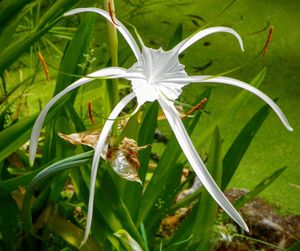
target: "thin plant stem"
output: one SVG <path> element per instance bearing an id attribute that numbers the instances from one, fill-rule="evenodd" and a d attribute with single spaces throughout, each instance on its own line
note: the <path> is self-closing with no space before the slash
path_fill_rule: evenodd
<path id="1" fill-rule="evenodd" d="M 108 21 L 107 25 L 108 27 L 108 37 L 110 50 L 111 58 L 111 66 L 118 66 L 118 42 L 117 31 L 114 25 L 112 24 Z M 107 81 L 109 83 L 106 83 L 106 88 L 109 106 L 109 112 L 108 110 L 109 114 L 111 111 L 115 106 L 118 102 L 119 97 L 118 86 L 118 81 L 116 78 L 115 80 L 111 80 Z M 113 0 L 104 0 L 104 4 L 105 8 L 112 16 L 111 18 L 114 20 L 115 13 L 114 2 Z M 109 81 L 113 81 L 110 84 Z"/>
<path id="2" fill-rule="evenodd" d="M 278 247 L 278 246 L 268 242 L 263 241 L 258 239 L 243 235 L 239 234 L 234 234 L 233 237 L 236 237 L 245 239 L 249 240 L 265 245 L 270 247 L 273 248 L 281 250 L 286 250 L 280 247 Z"/>

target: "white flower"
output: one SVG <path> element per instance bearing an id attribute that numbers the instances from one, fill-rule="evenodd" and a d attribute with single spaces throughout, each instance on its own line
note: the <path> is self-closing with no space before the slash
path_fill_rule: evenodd
<path id="1" fill-rule="evenodd" d="M 138 36 L 142 48 L 142 52 L 130 33 L 122 23 L 116 19 L 112 20 L 108 12 L 101 9 L 93 8 L 79 8 L 67 12 L 65 16 L 83 12 L 94 12 L 100 14 L 112 23 L 121 33 L 131 48 L 138 62 L 129 69 L 117 67 L 111 67 L 99 70 L 88 75 L 87 77 L 79 79 L 54 97 L 46 106 L 40 114 L 35 124 L 31 135 L 30 154 L 30 164 L 34 161 L 40 131 L 46 115 L 52 105 L 65 94 L 82 85 L 93 80 L 93 78 L 104 78 L 108 79 L 119 78 L 123 78 L 131 81 L 133 92 L 124 97 L 116 106 L 111 113 L 103 128 L 96 147 L 92 164 L 87 222 L 84 238 L 82 244 L 86 242 L 90 231 L 92 219 L 96 176 L 100 157 L 113 124 L 115 120 L 123 109 L 132 99 L 136 98 L 138 105 L 135 112 L 146 102 L 158 101 L 187 159 L 202 183 L 214 199 L 237 224 L 241 226 L 244 230 L 248 231 L 248 227 L 241 217 L 224 195 L 213 180 L 199 156 L 182 122 L 179 114 L 174 105 L 174 102 L 180 95 L 184 86 L 190 83 L 221 83 L 236 86 L 247 90 L 253 93 L 265 101 L 275 112 L 288 130 L 292 131 L 292 129 L 283 113 L 277 105 L 267 96 L 257 89 L 241 81 L 226 77 L 218 76 L 188 76 L 183 65 L 179 63 L 178 55 L 198 40 L 210 34 L 220 32 L 230 33 L 236 37 L 242 49 L 244 48 L 240 36 L 232 29 L 225 27 L 214 27 L 199 31 L 182 41 L 170 51 L 158 50 L 147 48 Z"/>

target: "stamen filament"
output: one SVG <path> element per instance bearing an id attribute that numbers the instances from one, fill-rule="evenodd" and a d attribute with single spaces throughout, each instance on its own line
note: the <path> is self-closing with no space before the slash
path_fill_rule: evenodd
<path id="1" fill-rule="evenodd" d="M 195 112 L 195 111 L 200 109 L 208 100 L 207 98 L 203 98 L 200 102 L 186 113 L 183 117 L 184 118 L 188 117 L 190 115 Z"/>

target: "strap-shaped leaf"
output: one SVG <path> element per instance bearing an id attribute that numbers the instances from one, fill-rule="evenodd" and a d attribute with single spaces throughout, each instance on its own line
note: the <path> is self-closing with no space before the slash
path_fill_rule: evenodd
<path id="1" fill-rule="evenodd" d="M 7 190 L 5 186 L 3 186 L 1 180 L 0 182 L 0 199 L 1 203 L 0 210 L 0 231 L 1 237 L 2 235 L 1 241 L 5 246 L 5 250 L 16 250 L 16 244 L 18 241 L 18 236 L 20 235 L 21 229 L 20 213 L 16 202 Z M 2 248 L 3 246 L 0 243 L 0 245 Z"/>
<path id="2" fill-rule="evenodd" d="M 31 210 L 30 201 L 32 195 L 36 188 L 44 181 L 60 172 L 68 169 L 74 167 L 90 162 L 93 155 L 93 151 L 73 156 L 57 162 L 51 165 L 44 169 L 35 176 L 29 184 L 28 184 L 26 193 L 24 197 L 23 204 L 23 211 L 24 229 L 28 232 L 30 232 L 32 228 Z"/>
<path id="3" fill-rule="evenodd" d="M 254 115 L 252 117 L 247 123 L 236 138 L 225 155 L 223 161 L 223 169 L 224 169 L 222 177 L 222 191 L 226 188 L 228 184 L 235 172 L 239 164 L 247 150 L 254 137 L 261 126 L 267 117 L 271 109 L 268 105 L 265 105 Z"/>
<path id="4" fill-rule="evenodd" d="M 216 120 L 212 126 L 204 128 L 199 136 L 201 140 L 200 146 L 201 145 L 202 145 L 206 142 L 207 142 L 210 136 L 213 131 L 213 128 L 217 125 L 222 129 L 229 122 L 236 112 L 242 108 L 249 100 L 253 95 L 253 94 L 245 90 L 242 90 L 238 95 L 231 100 L 229 104 L 226 105 L 223 111 L 221 116 Z M 266 73 L 266 68 L 262 69 L 251 82 L 250 84 L 254 87 L 258 88 L 261 84 L 262 83 Z"/>
<path id="5" fill-rule="evenodd" d="M 21 146 L 28 141 L 32 127 L 37 116 L 35 115 L 16 123 L 0 132 L 0 141 L 1 139 L 0 148 L 0 161 L 7 157 L 10 154 Z"/>
<path id="6" fill-rule="evenodd" d="M 195 222 L 193 230 L 193 236 L 191 241 L 189 245 L 199 243 L 197 250 L 204 250 L 209 251 L 211 248 L 211 241 L 213 226 L 216 220 L 218 206 L 217 204 L 208 192 L 209 191 L 204 190 L 201 197 L 198 207 L 198 213 Z M 222 163 L 221 140 L 220 133 L 218 127 L 216 127 L 213 134 L 212 140 L 208 157 L 207 168 L 217 184 L 219 186 L 221 182 L 222 172 Z"/>
<path id="7" fill-rule="evenodd" d="M 243 196 L 234 203 L 234 204 L 236 208 L 240 208 L 246 203 L 250 201 L 268 187 L 285 171 L 287 167 L 284 167 L 277 170 L 268 177 L 266 178 L 257 185 L 256 184 L 255 188 L 250 191 Z"/>

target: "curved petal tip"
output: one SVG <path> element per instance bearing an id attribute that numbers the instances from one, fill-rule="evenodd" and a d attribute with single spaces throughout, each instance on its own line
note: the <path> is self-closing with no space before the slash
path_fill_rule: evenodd
<path id="1" fill-rule="evenodd" d="M 287 121 L 287 125 L 285 125 L 288 131 L 292 131 L 290 132 L 294 131 L 294 130 L 288 122 Z"/>
<path id="2" fill-rule="evenodd" d="M 34 162 L 35 156 L 29 156 L 29 164 L 31 168 L 34 164 Z"/>

